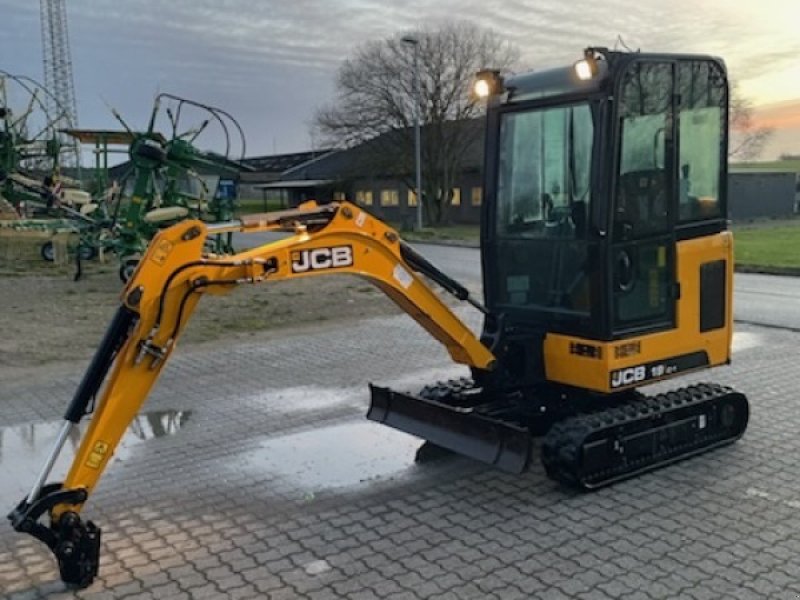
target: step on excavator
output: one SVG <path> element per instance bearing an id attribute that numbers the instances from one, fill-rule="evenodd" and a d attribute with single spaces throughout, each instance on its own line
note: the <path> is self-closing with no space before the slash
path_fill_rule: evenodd
<path id="1" fill-rule="evenodd" d="M 211 224 L 189 219 L 157 233 L 122 293 L 120 305 L 67 410 L 57 442 L 29 492 L 9 515 L 13 528 L 42 540 L 55 554 L 63 581 L 84 588 L 97 576 L 101 529 L 80 514 L 119 442 L 175 348 L 177 340 L 201 296 L 228 293 L 242 285 L 336 274 L 354 274 L 372 282 L 446 348 L 453 361 L 471 367 L 471 378 L 428 386 L 414 394 L 372 385 L 368 418 L 423 438 L 431 445 L 460 453 L 515 473 L 529 468 L 533 436 L 542 436 L 540 456 L 549 477 L 583 491 L 600 487 L 738 440 L 746 428 L 749 411 L 746 396 L 728 387 L 704 383 L 650 396 L 639 388 L 649 383 L 731 362 L 733 244 L 726 217 L 728 86 L 723 61 L 707 56 L 617 52 L 589 47 L 573 66 L 506 78 L 485 70 L 476 79 L 474 92 L 487 101 L 484 186 L 481 224 L 483 303 L 400 239 L 397 232 L 359 206 L 346 202 L 302 204 L 297 209 L 246 216 L 231 222 Z M 222 233 L 284 231 L 289 236 L 231 256 L 208 255 L 203 248 L 207 237 Z M 63 483 L 47 483 L 52 466 L 71 430 L 86 416 L 91 420 Z M 432 288 L 434 284 L 484 313 L 483 331 L 477 337 Z"/>

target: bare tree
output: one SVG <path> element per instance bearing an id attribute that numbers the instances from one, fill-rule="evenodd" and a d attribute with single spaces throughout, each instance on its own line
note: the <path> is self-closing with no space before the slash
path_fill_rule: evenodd
<path id="1" fill-rule="evenodd" d="M 773 129 L 766 127 L 758 127 L 753 118 L 753 106 L 751 101 L 741 95 L 738 86 L 734 81 L 731 85 L 729 123 L 730 131 L 729 160 L 745 161 L 756 159 L 761 153 L 765 145 L 773 133 Z"/>
<path id="2" fill-rule="evenodd" d="M 481 140 L 483 128 L 466 122 L 481 115 L 483 108 L 469 93 L 472 76 L 482 68 L 509 69 L 517 59 L 518 51 L 492 31 L 463 22 L 410 32 L 418 41 L 420 80 L 422 139 L 423 203 L 429 222 L 439 223 L 452 196 L 452 188 L 466 152 Z M 402 42 L 405 32 L 385 40 L 369 42 L 359 48 L 340 68 L 337 79 L 337 97 L 333 104 L 318 111 L 314 122 L 329 142 L 346 147 L 364 143 L 368 149 L 356 166 L 374 176 L 400 177 L 409 189 L 413 189 L 414 48 Z"/>

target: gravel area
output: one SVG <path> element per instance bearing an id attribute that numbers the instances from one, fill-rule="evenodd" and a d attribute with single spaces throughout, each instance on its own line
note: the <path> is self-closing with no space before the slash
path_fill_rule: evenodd
<path id="1" fill-rule="evenodd" d="M 121 286 L 113 266 L 85 269 L 80 281 L 73 281 L 69 269 L 40 269 L 33 275 L 0 274 L 0 380 L 34 372 L 43 365 L 67 360 L 86 359 L 92 355 L 117 306 Z M 355 318 L 399 313 L 399 309 L 369 282 L 352 276 L 338 276 L 242 287 L 225 296 L 204 299 L 193 316 L 181 341 L 185 345 L 250 336 L 258 331 L 301 326 L 314 327 L 325 321 L 345 321 Z"/>

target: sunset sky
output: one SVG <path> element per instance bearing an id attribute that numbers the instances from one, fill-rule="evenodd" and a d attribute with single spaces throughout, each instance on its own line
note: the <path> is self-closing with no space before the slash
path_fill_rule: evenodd
<path id="1" fill-rule="evenodd" d="M 777 131 L 762 158 L 772 158 L 783 152 L 800 152 L 800 0 L 607 0 L 603 2 L 548 0 L 408 0 L 404 2 L 368 0 L 170 0 L 67 0 L 69 24 L 80 124 L 85 127 L 117 127 L 105 103 L 115 106 L 133 126 L 144 126 L 154 93 L 159 90 L 188 96 L 223 107 L 239 118 L 248 133 L 249 154 L 300 151 L 310 147 L 308 127 L 316 108 L 331 99 L 336 68 L 359 43 L 447 20 L 459 19 L 490 27 L 519 47 L 522 68 L 541 68 L 574 62 L 585 45 L 613 45 L 620 34 L 628 46 L 649 51 L 683 51 L 722 55 L 742 92 L 758 106 L 757 118 Z M 0 69 L 42 79 L 39 3 L 32 0 L 0 0 Z"/>

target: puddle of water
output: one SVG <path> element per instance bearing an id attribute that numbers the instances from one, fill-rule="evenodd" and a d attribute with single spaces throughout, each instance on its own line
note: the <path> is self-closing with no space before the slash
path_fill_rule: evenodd
<path id="1" fill-rule="evenodd" d="M 13 507 L 29 490 L 52 448 L 63 421 L 52 421 L 0 427 L 0 513 Z M 166 410 L 146 412 L 137 416 L 118 445 L 112 461 L 124 461 L 130 456 L 134 448 L 146 440 L 174 434 L 184 426 L 191 415 L 191 411 Z M 79 447 L 83 433 L 88 427 L 89 421 L 85 420 L 73 428 L 48 480 L 54 482 L 63 480 Z"/>
<path id="2" fill-rule="evenodd" d="M 409 471 L 414 465 L 414 456 L 422 441 L 417 438 L 381 425 L 366 422 L 336 425 L 270 439 L 262 443 L 259 448 L 235 461 L 237 467 L 277 476 L 293 485 L 308 491 L 354 486 L 374 479 L 383 478 Z"/>

